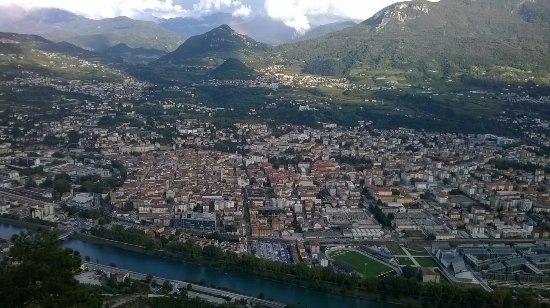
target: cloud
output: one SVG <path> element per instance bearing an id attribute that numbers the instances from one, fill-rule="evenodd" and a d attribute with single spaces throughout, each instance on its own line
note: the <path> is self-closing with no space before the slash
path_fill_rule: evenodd
<path id="1" fill-rule="evenodd" d="M 224 12 L 231 11 L 234 15 L 247 16 L 251 13 L 250 7 L 245 5 L 239 0 L 200 0 L 198 3 L 193 5 L 193 13 L 196 15 L 202 16 L 218 12 Z"/>
<path id="2" fill-rule="evenodd" d="M 238 9 L 233 12 L 232 15 L 236 17 L 246 18 L 250 16 L 252 12 L 252 8 L 249 6 L 245 5 L 241 5 Z"/>
<path id="3" fill-rule="evenodd" d="M 125 16 L 134 18 L 157 17 L 167 17 L 184 15 L 190 12 L 183 7 L 172 0 L 100 0 L 86 1 L 64 0 L 0 0 L 0 6 L 19 6 L 25 9 L 42 8 L 58 8 L 91 18 L 107 18 L 121 16 Z"/>
<path id="4" fill-rule="evenodd" d="M 369 18 L 377 12 L 390 5 L 401 1 L 393 0 L 265 0 L 264 7 L 267 15 L 276 20 L 282 21 L 288 26 L 302 33 L 310 29 L 317 19 L 324 17 L 332 17 L 335 19 L 344 19 L 365 20 Z M 435 2 L 440 0 L 429 0 Z"/>
<path id="5" fill-rule="evenodd" d="M 282 22 L 300 32 L 306 31 L 313 26 L 326 22 L 346 19 L 365 20 L 381 9 L 400 0 L 95 0 L 91 1 L 69 0 L 0 0 L 0 6 L 15 5 L 26 9 L 37 8 L 57 8 L 67 10 L 91 18 L 105 18 L 123 16 L 140 19 L 147 19 L 181 17 L 199 17 L 219 12 L 230 13 L 237 17 L 249 17 L 257 15 L 263 15 Z"/>

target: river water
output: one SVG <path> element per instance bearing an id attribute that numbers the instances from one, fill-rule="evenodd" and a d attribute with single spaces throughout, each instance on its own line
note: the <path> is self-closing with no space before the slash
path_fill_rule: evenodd
<path id="1" fill-rule="evenodd" d="M 281 282 L 267 279 L 244 273 L 222 271 L 211 268 L 130 251 L 119 248 L 78 240 L 70 239 L 63 241 L 62 245 L 80 252 L 82 257 L 88 256 L 92 262 L 98 262 L 105 265 L 109 265 L 113 263 L 118 267 L 128 270 L 170 279 L 205 283 L 205 284 L 227 289 L 252 296 L 257 296 L 262 292 L 267 299 L 272 299 L 282 303 L 314 308 L 329 307 L 364 307 L 371 308 L 394 307 L 393 305 L 386 304 L 355 298 L 329 294 L 314 289 L 302 288 Z M 6 239 L 25 230 L 24 228 L 0 223 L 0 238 Z"/>

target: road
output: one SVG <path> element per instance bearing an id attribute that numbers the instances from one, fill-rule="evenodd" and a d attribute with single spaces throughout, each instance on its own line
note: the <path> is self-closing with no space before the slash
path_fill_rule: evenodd
<path id="1" fill-rule="evenodd" d="M 413 263 L 415 266 L 420 267 L 420 265 L 412 255 L 405 247 L 401 247 L 401 248 Z"/>
<path id="2" fill-rule="evenodd" d="M 195 296 L 210 302 L 219 303 L 221 299 L 225 302 L 234 302 L 244 300 L 253 305 L 260 305 L 261 307 L 274 308 L 282 308 L 287 306 L 281 303 L 257 298 L 228 291 L 203 286 L 182 281 L 165 279 L 160 277 L 153 277 L 153 281 L 160 285 L 164 284 L 166 280 L 170 282 L 175 291 L 177 289 L 187 289 L 191 296 Z M 123 269 L 108 266 L 94 263 L 85 262 L 83 265 L 90 270 L 95 270 L 107 273 L 128 272 L 131 279 L 136 280 L 144 280 L 147 278 L 147 274 L 134 272 Z M 216 298 L 214 301 L 213 297 Z"/>

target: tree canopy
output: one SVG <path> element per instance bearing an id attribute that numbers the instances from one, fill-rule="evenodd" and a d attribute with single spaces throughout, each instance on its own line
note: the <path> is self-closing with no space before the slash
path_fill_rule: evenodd
<path id="1" fill-rule="evenodd" d="M 74 277 L 75 272 L 79 269 L 81 262 L 80 253 L 60 247 L 56 234 L 49 231 L 41 230 L 33 233 L 23 233 L 12 238 L 13 246 L 10 251 L 8 258 L 4 260 L 0 266 L 0 307 L 22 307 L 31 304 L 43 307 L 99 307 L 101 303 L 101 296 L 93 295 L 90 290 L 80 285 Z"/>

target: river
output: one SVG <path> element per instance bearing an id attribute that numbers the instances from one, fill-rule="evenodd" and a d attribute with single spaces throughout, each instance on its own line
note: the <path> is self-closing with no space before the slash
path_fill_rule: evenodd
<path id="1" fill-rule="evenodd" d="M 205 283 L 216 287 L 223 288 L 252 296 L 258 296 L 261 292 L 267 298 L 283 303 L 309 307 L 364 307 L 371 308 L 394 307 L 393 305 L 374 302 L 362 299 L 329 294 L 313 289 L 297 287 L 283 282 L 274 281 L 249 274 L 222 271 L 207 267 L 182 262 L 125 250 L 120 248 L 73 239 L 62 241 L 63 246 L 79 251 L 82 257 L 88 256 L 92 262 L 97 262 L 106 265 L 114 263 L 117 267 L 133 271 L 170 279 Z M 21 227 L 0 223 L 0 238 L 9 239 L 12 235 L 26 230 Z"/>

